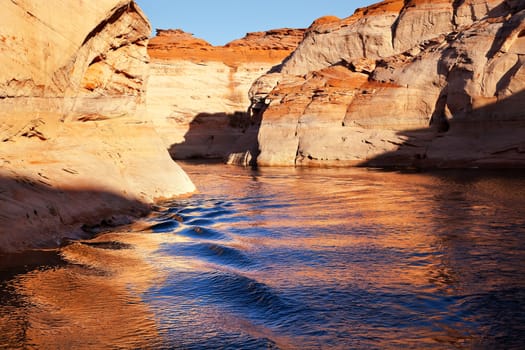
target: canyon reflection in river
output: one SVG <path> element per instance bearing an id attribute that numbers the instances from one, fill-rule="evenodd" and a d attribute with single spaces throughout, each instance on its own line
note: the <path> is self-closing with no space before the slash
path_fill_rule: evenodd
<path id="1" fill-rule="evenodd" d="M 59 249 L 0 256 L 0 348 L 143 348 L 208 349 L 212 348 L 353 349 L 490 349 L 497 348 L 514 349 L 525 348 L 525 175 L 514 172 L 447 171 L 424 173 L 405 173 L 360 169 L 295 169 L 279 168 L 252 170 L 236 167 L 183 163 L 201 193 L 159 206 L 151 216 L 130 227 L 117 229 L 87 241 L 73 243 Z"/>

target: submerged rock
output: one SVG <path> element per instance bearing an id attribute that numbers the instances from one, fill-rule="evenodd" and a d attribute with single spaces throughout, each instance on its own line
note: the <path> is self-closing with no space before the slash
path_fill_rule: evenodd
<path id="1" fill-rule="evenodd" d="M 57 244 L 64 235 L 82 234 L 81 226 L 111 222 L 123 222 L 121 216 L 141 214 L 148 210 L 148 204 L 159 198 L 171 197 L 194 191 L 194 186 L 186 175 L 169 157 L 149 120 L 144 116 L 145 84 L 148 74 L 147 44 L 150 27 L 146 18 L 133 1 L 104 0 L 93 2 L 75 2 L 64 6 L 57 0 L 43 2 L 33 1 L 13 1 L 4 3 L 0 15 L 0 67 L 0 164 L 0 250 L 13 250 L 47 244 Z"/>
<path id="2" fill-rule="evenodd" d="M 332 17 L 318 19 L 307 31 L 303 41 L 277 72 L 261 77 L 250 89 L 252 105 L 258 109 L 262 118 L 258 139 L 260 154 L 257 160 L 258 165 L 321 165 L 338 166 L 355 165 L 445 167 L 525 167 L 525 110 L 523 65 L 525 54 L 525 5 L 522 1 L 480 0 L 460 1 L 388 0 L 359 10 L 345 20 Z"/>

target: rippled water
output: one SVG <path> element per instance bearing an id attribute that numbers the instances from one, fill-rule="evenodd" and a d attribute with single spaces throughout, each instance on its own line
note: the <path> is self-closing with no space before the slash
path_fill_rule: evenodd
<path id="1" fill-rule="evenodd" d="M 74 243 L 60 249 L 0 257 L 0 348 L 99 348 L 252 349 L 271 348 L 294 349 L 525 349 L 525 174 L 467 171 L 404 174 L 361 169 L 265 169 L 256 171 L 221 165 L 185 164 L 185 168 L 202 192 L 189 198 L 162 204 L 150 217 L 130 227 L 104 233 L 90 241 Z"/>

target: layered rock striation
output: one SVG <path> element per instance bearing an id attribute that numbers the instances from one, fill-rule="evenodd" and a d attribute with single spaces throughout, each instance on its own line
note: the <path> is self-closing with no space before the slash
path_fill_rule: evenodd
<path id="1" fill-rule="evenodd" d="M 152 59 L 147 92 L 147 109 L 172 157 L 176 159 L 199 158 L 225 158 L 234 163 L 248 163 L 257 148 L 256 143 L 258 127 L 246 114 L 250 103 L 248 91 L 255 80 L 278 64 L 294 50 L 302 38 L 304 30 L 294 29 L 277 29 L 264 32 L 248 33 L 245 37 L 217 47 L 180 30 L 157 30 L 157 36 L 150 40 L 148 50 Z"/>
<path id="2" fill-rule="evenodd" d="M 106 0 L 63 4 L 60 0 L 41 2 L 20 0 L 5 3 L 0 14 L 0 121 L 0 250 L 12 250 L 58 243 L 65 236 L 82 235 L 86 228 L 98 225 L 123 222 L 126 216 L 145 213 L 152 201 L 194 191 L 194 186 L 185 174 L 170 158 L 154 129 L 152 123 L 145 118 L 145 90 L 148 73 L 147 43 L 150 27 L 146 18 L 132 0 Z"/>
<path id="3" fill-rule="evenodd" d="M 408 1 L 388 0 L 356 11 L 353 16 L 343 19 L 324 17 L 314 22 L 297 49 L 278 71 L 262 76 L 250 89 L 251 105 L 262 117 L 258 140 L 261 154 L 256 162 L 260 165 L 319 165 L 340 166 L 353 165 L 447 167 L 521 167 L 525 165 L 525 78 L 523 65 L 525 54 L 525 4 L 520 1 L 489 0 L 441 1 L 412 0 Z"/>

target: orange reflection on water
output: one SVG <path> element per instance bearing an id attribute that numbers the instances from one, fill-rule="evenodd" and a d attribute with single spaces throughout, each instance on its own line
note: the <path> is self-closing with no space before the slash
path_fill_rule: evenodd
<path id="1" fill-rule="evenodd" d="M 257 172 L 222 165 L 188 165 L 184 166 L 204 194 L 181 202 L 166 203 L 158 212 L 121 232 L 106 233 L 91 241 L 79 242 L 59 250 L 68 265 L 22 274 L 11 283 L 15 292 L 22 299 L 23 307 L 6 306 L 0 310 L 0 331 L 11 339 L 23 339 L 23 344 L 37 348 L 48 348 L 59 342 L 68 346 L 144 348 L 217 346 L 234 342 L 243 336 L 250 340 L 270 339 L 278 348 L 289 349 L 319 348 L 446 349 L 494 348 L 493 338 L 487 344 L 487 336 L 496 333 L 491 327 L 493 322 L 500 333 L 513 326 L 512 320 L 500 319 L 520 304 L 520 292 L 525 287 L 522 242 L 525 201 L 525 180 L 467 174 L 404 174 L 356 169 L 264 169 Z M 169 229 L 155 230 L 163 222 Z"/>
<path id="2" fill-rule="evenodd" d="M 97 239 L 84 243 L 75 243 L 61 249 L 60 253 L 70 264 L 52 269 L 37 270 L 20 276 L 12 282 L 12 286 L 20 297 L 24 307 L 16 309 L 6 321 L 7 310 L 0 310 L 0 314 L 4 317 L 2 329 L 5 343 L 10 345 L 10 338 L 14 347 L 21 346 L 39 349 L 70 348 L 142 348 L 154 346 L 155 341 L 160 341 L 154 315 L 140 298 L 140 294 L 162 278 L 161 273 L 144 261 L 145 248 L 140 252 L 129 247 L 125 249 L 104 249 L 96 248 L 97 244 L 110 244 L 114 242 L 101 239 Z M 114 234 L 112 238 L 120 237 L 119 244 L 128 244 L 126 237 Z M 20 336 L 20 329 L 24 329 L 24 334 Z"/>

